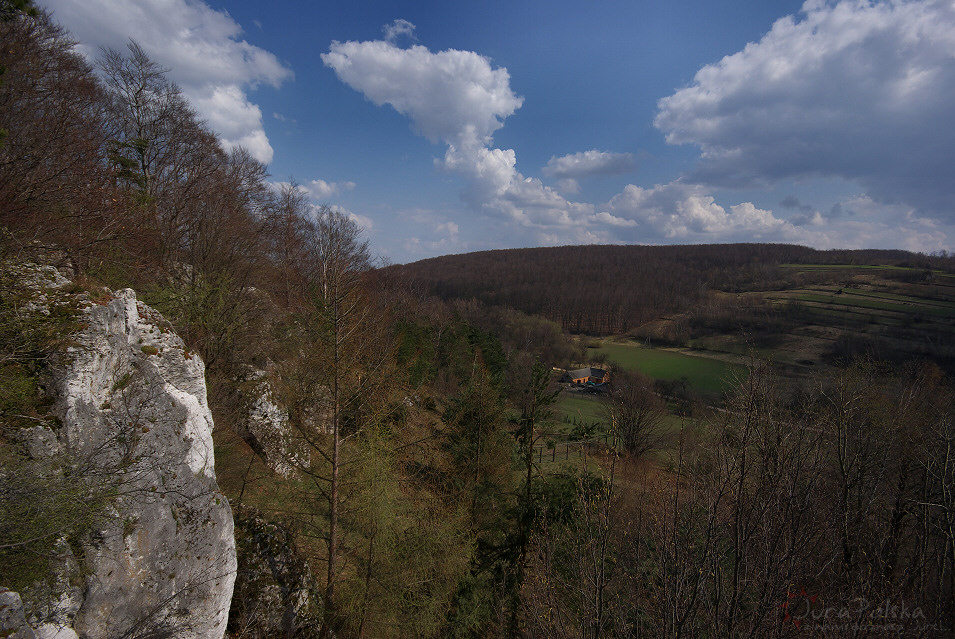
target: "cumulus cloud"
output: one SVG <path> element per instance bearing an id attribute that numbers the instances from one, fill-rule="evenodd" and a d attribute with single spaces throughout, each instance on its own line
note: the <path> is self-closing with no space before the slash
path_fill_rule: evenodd
<path id="1" fill-rule="evenodd" d="M 355 213 L 343 207 L 337 205 L 333 205 L 328 207 L 332 211 L 343 214 L 353 221 L 361 228 L 366 231 L 372 231 L 375 226 L 373 219 L 367 216 Z M 322 207 L 314 207 L 314 211 L 320 211 Z"/>
<path id="2" fill-rule="evenodd" d="M 308 212 L 316 220 L 321 218 L 329 211 L 342 214 L 349 218 L 365 231 L 369 231 L 373 230 L 375 225 L 373 220 L 366 216 L 355 213 L 346 208 L 339 205 L 332 205 L 328 206 L 324 205 L 309 204 Z M 276 190 L 288 186 L 288 182 L 274 182 L 269 185 Z M 297 190 L 306 195 L 310 194 L 309 190 L 302 185 L 298 185 Z"/>
<path id="3" fill-rule="evenodd" d="M 319 179 L 315 179 L 302 186 L 304 190 L 313 200 L 323 200 L 335 195 L 340 194 L 341 192 L 354 189 L 355 183 L 350 181 L 342 182 L 329 182 Z"/>
<path id="4" fill-rule="evenodd" d="M 700 186 L 678 181 L 646 189 L 630 184 L 608 202 L 607 210 L 598 214 L 598 220 L 617 226 L 632 226 L 638 229 L 643 241 L 677 241 L 681 242 L 726 241 L 748 238 L 764 241 L 793 241 L 805 236 L 792 224 L 775 216 L 772 211 L 762 210 L 747 202 L 724 208 Z"/>
<path id="5" fill-rule="evenodd" d="M 617 153 L 605 151 L 591 150 L 558 157 L 551 157 L 546 166 L 541 169 L 543 176 L 561 179 L 580 179 L 596 175 L 621 175 L 635 170 L 636 164 L 633 155 L 629 153 Z"/>
<path id="6" fill-rule="evenodd" d="M 434 142 L 441 141 L 460 147 L 489 144 L 494 131 L 502 127 L 502 120 L 512 114 L 521 106 L 523 99 L 515 95 L 509 85 L 509 74 L 505 68 L 493 69 L 488 58 L 469 51 L 449 50 L 434 53 L 419 44 L 403 50 L 389 41 L 335 42 L 322 57 L 323 63 L 334 71 L 348 86 L 362 93 L 377 106 L 388 104 L 400 113 L 410 118 L 416 131 Z"/>
<path id="7" fill-rule="evenodd" d="M 354 189 L 355 183 L 350 181 L 340 182 L 329 182 L 319 179 L 314 179 L 305 184 L 296 183 L 295 188 L 298 192 L 305 196 L 313 202 L 320 203 L 331 196 L 339 194 L 345 191 Z M 289 187 L 292 183 L 284 181 L 269 182 L 269 185 L 276 194 L 283 189 Z M 329 207 L 332 208 L 338 208 L 337 204 Z"/>
<path id="8" fill-rule="evenodd" d="M 733 241 L 791 242 L 823 247 L 846 246 L 845 232 L 860 246 L 893 246 L 903 237 L 913 245 L 930 246 L 945 239 L 943 230 L 911 217 L 899 236 L 887 218 L 904 212 L 886 205 L 865 207 L 848 201 L 841 204 L 849 213 L 840 218 L 827 217 L 792 196 L 782 202 L 780 210 L 789 214 L 788 220 L 748 202 L 729 204 L 718 203 L 712 189 L 700 181 L 680 180 L 648 188 L 630 185 L 603 205 L 571 201 L 536 177 L 527 177 L 518 170 L 516 151 L 493 147 L 493 135 L 523 103 L 511 88 L 507 69 L 493 67 L 487 58 L 470 51 L 431 51 L 419 44 L 401 49 L 391 40 L 333 43 L 322 60 L 345 83 L 377 105 L 388 105 L 409 118 L 415 132 L 447 147 L 442 158 L 435 160 L 436 168 L 464 178 L 463 199 L 476 214 L 505 222 L 493 226 L 494 241 L 501 245 L 596 243 L 728 242 Z M 580 179 L 595 175 L 618 175 L 635 169 L 635 160 L 630 154 L 594 150 L 551 158 L 541 175 L 557 180 L 564 193 Z M 474 249 L 460 241 L 457 224 L 429 217 L 427 221 L 410 220 L 429 231 L 408 241 L 404 249 L 412 254 Z M 689 116 L 682 128 L 671 128 L 671 141 L 697 141 L 708 129 Z M 664 107 L 656 123 L 662 128 L 680 113 L 675 105 L 685 96 L 679 93 Z M 730 89 L 705 85 L 715 99 Z M 713 143 L 705 148 L 714 160 L 723 148 Z M 717 121 L 712 139 L 721 140 Z M 724 155 L 745 166 L 732 152 Z M 759 141 L 759 135 L 751 132 L 749 139 Z"/>
<path id="9" fill-rule="evenodd" d="M 908 205 L 887 203 L 875 200 L 867 195 L 860 195 L 849 198 L 837 205 L 844 213 L 838 216 L 829 215 L 822 226 L 814 230 L 812 245 L 821 248 L 898 248 L 920 252 L 930 252 L 943 249 L 950 245 L 947 240 L 955 235 L 955 226 L 949 223 L 918 215 L 915 209 Z"/>
<path id="10" fill-rule="evenodd" d="M 909 203 L 924 213 L 951 217 L 955 183 L 950 177 L 955 137 L 955 6 L 950 0 L 888 0 L 881 2 L 807 0 L 799 16 L 779 19 L 761 40 L 698 71 L 692 84 L 661 100 L 655 123 L 670 143 L 699 145 L 703 159 L 692 179 L 709 185 L 748 186 L 790 178 L 837 177 L 860 182 L 874 199 Z"/>
<path id="11" fill-rule="evenodd" d="M 420 45 L 403 49 L 387 41 L 333 43 L 322 59 L 346 83 L 377 105 L 388 104 L 411 119 L 414 130 L 434 141 L 448 145 L 443 158 L 435 161 L 437 168 L 462 176 L 467 181 L 461 197 L 479 214 L 508 222 L 512 242 L 522 238 L 534 243 L 553 244 L 667 240 L 690 241 L 720 241 L 746 232 L 776 237 L 795 227 L 747 203 L 726 210 L 703 192 L 703 187 L 677 183 L 645 189 L 631 185 L 598 211 L 593 204 L 570 201 L 537 178 L 524 176 L 518 169 L 515 150 L 494 148 L 492 134 L 503 125 L 503 120 L 521 106 L 521 99 L 511 90 L 506 69 L 493 69 L 488 59 L 473 52 L 452 51 L 432 52 Z M 565 182 L 600 174 L 611 175 L 632 171 L 636 166 L 632 154 L 593 150 L 550 159 L 542 174 Z M 454 233 L 432 240 L 416 239 L 415 248 L 445 246 L 456 237 Z"/>
<path id="12" fill-rule="evenodd" d="M 544 176 L 558 179 L 557 186 L 558 190 L 567 193 L 576 193 L 580 190 L 578 180 L 595 175 L 619 175 L 635 170 L 636 164 L 631 153 L 616 153 L 604 151 L 591 150 L 558 157 L 551 157 L 546 166 L 540 170 Z"/>
<path id="13" fill-rule="evenodd" d="M 824 249 L 837 248 L 900 248 L 922 252 L 945 249 L 947 238 L 952 237 L 955 226 L 917 215 L 913 207 L 900 204 L 888 204 L 864 195 L 850 197 L 837 205 L 845 213 L 840 216 L 823 215 L 817 210 L 797 210 L 803 206 L 796 197 L 788 198 L 788 206 L 797 208 L 796 215 L 783 219 L 771 211 L 758 208 L 749 202 L 726 206 L 722 205 L 701 185 L 679 180 L 650 188 L 628 185 L 593 216 L 592 233 L 601 237 L 611 236 L 613 242 L 666 243 L 697 243 L 745 241 L 795 243 Z"/>
<path id="14" fill-rule="evenodd" d="M 540 230 L 583 223 L 592 211 L 592 205 L 571 203 L 536 178 L 526 178 L 516 169 L 516 156 L 514 150 L 493 148 L 493 135 L 524 102 L 510 87 L 510 76 L 505 68 L 494 68 L 489 59 L 474 52 L 454 50 L 433 52 L 420 44 L 401 49 L 392 40 L 393 29 L 386 27 L 386 41 L 333 42 L 328 53 L 322 55 L 323 62 L 345 83 L 379 106 L 387 104 L 411 120 L 413 130 L 433 142 L 448 145 L 443 159 L 435 161 L 438 169 L 461 175 L 467 181 L 461 197 L 477 212 L 510 221 L 520 227 Z"/>
<path id="15" fill-rule="evenodd" d="M 256 159 L 266 163 L 272 160 L 273 151 L 262 125 L 262 113 L 258 106 L 250 102 L 244 90 L 238 85 L 194 86 L 189 92 L 184 92 L 192 105 L 218 135 L 223 145 L 227 148 L 241 146 L 249 150 Z"/>
<path id="16" fill-rule="evenodd" d="M 52 11 L 55 19 L 68 28 L 72 35 L 80 41 L 80 50 L 90 59 L 98 58 L 101 47 L 123 50 L 130 39 L 135 40 L 154 61 L 169 69 L 169 77 L 178 84 L 200 115 L 219 136 L 225 146 L 243 145 L 258 159 L 268 164 L 274 153 L 263 128 L 261 110 L 249 100 L 248 92 L 261 83 L 277 87 L 292 76 L 291 71 L 272 54 L 241 39 L 242 29 L 225 11 L 217 11 L 196 0 L 140 0 L 133 2 L 118 0 L 41 0 L 38 4 Z"/>
<path id="17" fill-rule="evenodd" d="M 466 242 L 462 242 L 459 236 L 460 228 L 457 223 L 445 219 L 435 211 L 420 209 L 398 211 L 399 216 L 418 225 L 428 236 L 413 236 L 403 242 L 403 248 L 410 256 L 424 256 L 428 255 L 466 252 L 468 247 Z"/>
<path id="18" fill-rule="evenodd" d="M 636 220 L 619 217 L 617 217 L 606 211 L 603 211 L 596 213 L 590 219 L 596 224 L 614 227 L 636 227 L 640 225 Z"/>

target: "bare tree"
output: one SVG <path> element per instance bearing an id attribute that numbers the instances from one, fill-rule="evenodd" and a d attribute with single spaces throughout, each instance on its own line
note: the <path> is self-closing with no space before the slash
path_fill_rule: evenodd
<path id="1" fill-rule="evenodd" d="M 226 163 L 225 156 L 212 132 L 203 126 L 177 86 L 166 77 L 166 70 L 151 60 L 137 43 L 129 42 L 127 55 L 112 49 L 105 50 L 99 65 L 108 95 L 107 104 L 111 141 L 110 159 L 114 166 L 119 183 L 134 191 L 147 216 L 157 257 L 162 267 L 168 267 L 180 259 L 179 251 L 183 248 L 188 225 L 203 194 L 209 194 L 209 181 Z"/>
<path id="2" fill-rule="evenodd" d="M 310 206 L 307 196 L 294 181 L 283 185 L 267 210 L 265 216 L 265 234 L 271 266 L 271 285 L 285 308 L 290 309 L 301 304 L 305 297 L 308 272 L 302 268 L 306 258 L 306 242 L 310 232 L 308 213 Z"/>
<path id="3" fill-rule="evenodd" d="M 6 69 L 0 84 L 0 127 L 7 135 L 0 145 L 0 220 L 20 246 L 28 245 L 67 252 L 73 267 L 84 267 L 92 249 L 103 247 L 115 239 L 120 230 L 117 201 L 122 199 L 112 187 L 108 168 L 103 160 L 107 137 L 101 88 L 88 64 L 73 49 L 73 41 L 41 11 L 36 16 L 16 15 L 0 21 L 0 66 Z"/>
<path id="4" fill-rule="evenodd" d="M 291 350 L 287 359 L 278 366 L 279 384 L 297 436 L 309 451 L 310 460 L 299 467 L 314 492 L 313 498 L 322 505 L 307 515 L 307 527 L 325 541 L 327 565 L 322 636 L 330 636 L 339 631 L 344 622 L 339 607 L 339 591 L 342 545 L 341 512 L 345 442 L 355 437 L 369 418 L 375 399 L 372 392 L 381 382 L 389 353 L 383 334 L 385 316 L 368 287 L 372 263 L 367 241 L 361 239 L 361 228 L 345 214 L 324 207 L 301 219 L 303 263 L 304 290 L 292 319 L 288 344 Z"/>
<path id="5" fill-rule="evenodd" d="M 620 439 L 621 449 L 635 459 L 639 459 L 648 453 L 667 444 L 667 433 L 664 421 L 667 414 L 665 401 L 656 394 L 651 380 L 638 372 L 620 369 L 615 369 L 612 374 L 611 382 L 612 388 L 610 400 L 605 406 L 605 413 L 609 422 L 614 423 L 617 435 Z"/>

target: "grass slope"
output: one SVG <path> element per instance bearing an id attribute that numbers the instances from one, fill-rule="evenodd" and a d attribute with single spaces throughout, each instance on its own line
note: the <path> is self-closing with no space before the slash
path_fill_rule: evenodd
<path id="1" fill-rule="evenodd" d="M 691 355 L 671 350 L 647 348 L 633 342 L 621 343 L 604 342 L 601 347 L 587 350 L 592 354 L 605 356 L 608 361 L 629 370 L 636 370 L 652 378 L 671 381 L 677 381 L 685 378 L 689 387 L 699 394 L 712 397 L 717 396 L 746 377 L 747 370 L 744 366 L 704 356 Z"/>

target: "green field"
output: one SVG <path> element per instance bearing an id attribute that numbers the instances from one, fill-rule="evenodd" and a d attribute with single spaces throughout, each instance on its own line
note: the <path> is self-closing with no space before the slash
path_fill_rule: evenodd
<path id="1" fill-rule="evenodd" d="M 604 354 L 608 361 L 630 370 L 635 370 L 655 379 L 668 380 L 679 380 L 686 377 L 688 385 L 696 392 L 704 395 L 715 396 L 734 386 L 747 375 L 746 367 L 715 359 L 693 356 L 673 351 L 647 348 L 631 343 L 605 343 L 599 348 L 587 350 L 592 354 Z"/>
<path id="2" fill-rule="evenodd" d="M 824 294 L 802 293 L 796 298 L 802 301 L 820 303 L 843 307 L 851 307 L 887 311 L 905 314 L 923 314 L 941 317 L 955 317 L 955 305 L 941 303 L 927 303 L 914 298 L 904 299 L 898 299 L 895 303 L 871 296 L 848 294 Z"/>
<path id="3" fill-rule="evenodd" d="M 841 264 L 779 264 L 779 268 L 791 269 L 801 271 L 850 271 L 854 270 L 867 271 L 882 271 L 917 272 L 926 270 L 909 267 L 886 265 L 863 265 Z"/>
<path id="4" fill-rule="evenodd" d="M 555 419 L 558 429 L 563 429 L 564 416 L 572 421 L 575 417 L 578 422 L 593 423 L 603 421 L 603 403 L 597 396 L 582 396 L 576 393 L 564 392 L 559 395 L 555 410 Z M 568 431 L 573 427 L 567 426 Z"/>

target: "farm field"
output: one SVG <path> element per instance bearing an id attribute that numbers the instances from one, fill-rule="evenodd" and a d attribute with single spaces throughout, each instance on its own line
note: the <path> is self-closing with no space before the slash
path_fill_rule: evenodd
<path id="1" fill-rule="evenodd" d="M 839 289 L 838 291 L 815 290 L 794 292 L 787 295 L 780 295 L 775 299 L 795 299 L 800 301 L 832 306 L 838 308 L 888 311 L 903 314 L 922 314 L 948 318 L 955 317 L 955 302 L 936 301 L 898 295 L 864 293 Z"/>
<path id="2" fill-rule="evenodd" d="M 780 268 L 789 269 L 800 271 L 853 271 L 857 270 L 866 271 L 896 271 L 901 272 L 918 270 L 907 267 L 891 265 L 878 265 L 828 264 L 796 264 L 786 263 L 778 265 Z"/>
<path id="3" fill-rule="evenodd" d="M 602 400 L 596 396 L 589 396 L 565 391 L 559 395 L 555 408 L 555 419 L 559 431 L 565 428 L 568 432 L 573 426 L 566 423 L 565 419 L 586 423 L 599 422 L 604 419 Z"/>
<path id="4" fill-rule="evenodd" d="M 913 359 L 930 360 L 948 371 L 955 371 L 955 277 L 947 273 L 899 266 L 808 264 L 781 265 L 774 274 L 763 281 L 741 282 L 737 288 L 710 291 L 705 304 L 652 322 L 630 333 L 639 341 L 685 345 L 713 357 L 753 353 L 763 361 L 772 362 L 780 374 L 800 383 L 826 373 L 826 368 L 856 357 L 868 357 L 900 363 Z M 648 371 L 656 377 L 664 377 L 666 372 Z M 651 359 L 642 365 L 645 369 L 654 365 Z M 609 359 L 626 357 L 611 353 Z"/>
<path id="5" fill-rule="evenodd" d="M 688 391 L 708 404 L 719 404 L 722 396 L 747 376 L 750 356 L 771 364 L 786 384 L 810 384 L 839 363 L 841 357 L 870 355 L 902 361 L 909 357 L 930 357 L 943 365 L 955 357 L 955 276 L 902 267 L 839 265 L 796 265 L 780 269 L 789 272 L 785 279 L 774 280 L 771 287 L 711 292 L 706 304 L 656 321 L 657 326 L 681 326 L 683 333 L 668 336 L 647 331 L 599 339 L 589 337 L 588 358 L 640 372 L 653 379 L 676 384 L 672 392 Z M 606 432 L 602 398 L 566 392 L 557 400 L 553 429 L 559 441 L 575 429 L 588 427 L 598 437 Z M 681 428 L 678 404 L 671 396 L 667 423 L 675 433 Z M 648 343 L 671 345 L 651 348 Z"/>
<path id="6" fill-rule="evenodd" d="M 685 378 L 689 387 L 697 393 L 711 397 L 717 397 L 725 391 L 734 386 L 747 375 L 747 368 L 741 365 L 710 357 L 690 355 L 672 350 L 647 348 L 635 343 L 604 342 L 599 348 L 588 349 L 589 354 L 605 356 L 608 362 L 614 363 L 629 370 L 636 370 L 654 379 L 677 381 Z"/>

